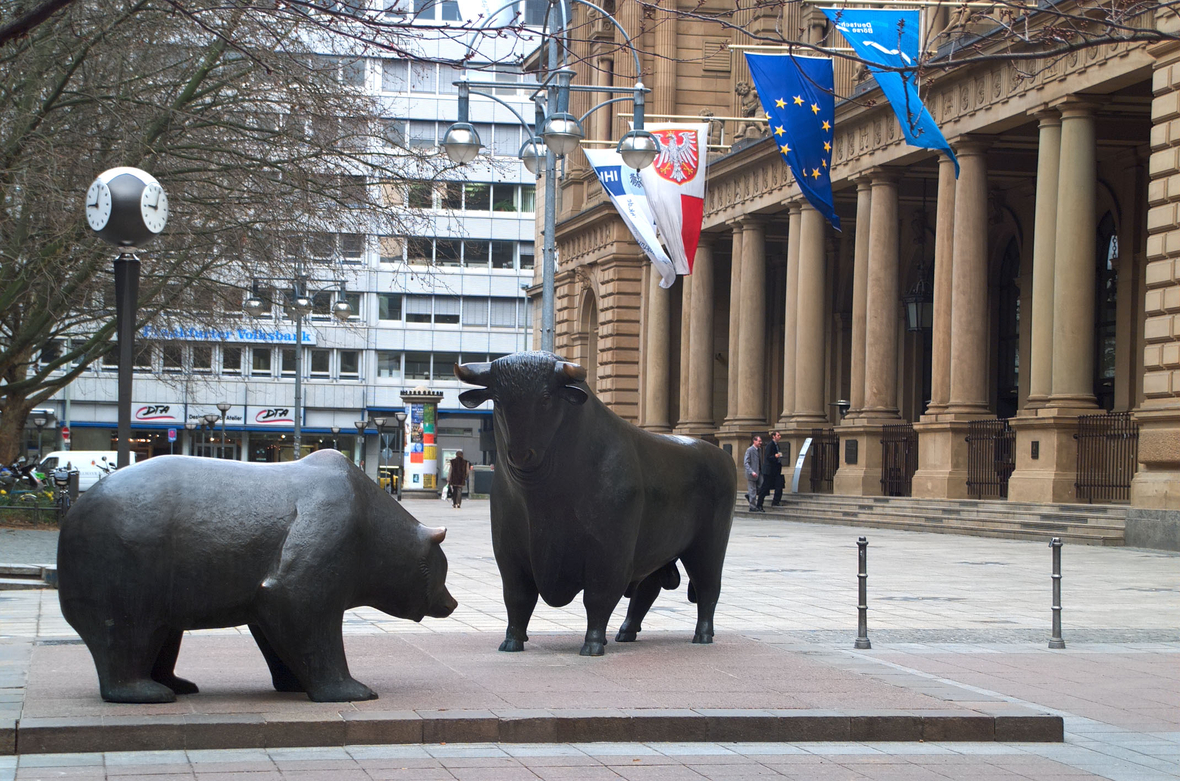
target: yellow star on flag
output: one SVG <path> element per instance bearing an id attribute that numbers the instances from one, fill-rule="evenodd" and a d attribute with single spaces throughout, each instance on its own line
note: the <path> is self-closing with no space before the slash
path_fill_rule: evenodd
<path id="1" fill-rule="evenodd" d="M 819 169 L 813 169 L 813 175 L 812 173 L 813 178 L 819 179 L 820 173 Z"/>
<path id="2" fill-rule="evenodd" d="M 817 104 L 812 104 L 811 107 L 812 112 L 813 110 L 813 114 L 818 114 L 820 110 L 820 109 Z"/>
<path id="3" fill-rule="evenodd" d="M 776 100 L 775 104 L 777 108 L 784 108 L 786 105 L 785 100 L 780 98 L 781 99 L 776 99 Z"/>
<path id="4" fill-rule="evenodd" d="M 794 99 L 794 105 L 804 105 L 804 102 L 801 96 L 795 96 Z"/>
<path id="5" fill-rule="evenodd" d="M 828 152 L 832 151 L 831 150 L 831 146 L 830 142 L 825 141 L 824 144 L 824 150 Z"/>
<path id="6" fill-rule="evenodd" d="M 822 129 L 825 131 L 830 131 L 831 127 L 829 122 L 825 120 L 822 124 Z"/>
<path id="7" fill-rule="evenodd" d="M 785 144 L 780 147 L 780 151 L 785 155 L 791 151 L 788 144 Z"/>
<path id="8" fill-rule="evenodd" d="M 785 129 L 781 126 L 776 126 L 776 128 L 774 132 L 776 136 L 780 136 L 785 133 Z"/>
<path id="9" fill-rule="evenodd" d="M 826 160 L 821 160 L 821 164 L 823 168 L 827 169 L 828 165 Z"/>

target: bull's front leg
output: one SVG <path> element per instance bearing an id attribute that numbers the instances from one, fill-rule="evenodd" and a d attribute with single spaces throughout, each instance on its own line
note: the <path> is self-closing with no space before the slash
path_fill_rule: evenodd
<path id="1" fill-rule="evenodd" d="M 587 615 L 587 630 L 583 646 L 579 652 L 581 656 L 602 656 L 605 652 L 607 624 L 622 595 L 622 589 L 606 591 L 588 589 L 584 591 L 583 600 Z"/>
<path id="2" fill-rule="evenodd" d="M 508 624 L 504 640 L 498 650 L 502 652 L 518 652 L 524 650 L 524 643 L 528 641 L 527 630 L 540 593 L 532 579 L 521 571 L 510 576 L 502 570 L 503 589 L 504 599 L 508 616 Z"/>

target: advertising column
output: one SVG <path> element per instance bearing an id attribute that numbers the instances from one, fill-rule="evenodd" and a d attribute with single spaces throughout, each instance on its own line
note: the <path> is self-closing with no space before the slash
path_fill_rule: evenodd
<path id="1" fill-rule="evenodd" d="M 402 397 L 407 412 L 404 436 L 403 471 L 404 476 L 403 495 L 430 494 L 437 496 L 439 491 L 440 455 L 437 440 L 437 408 L 443 394 L 423 388 L 403 392 Z"/>

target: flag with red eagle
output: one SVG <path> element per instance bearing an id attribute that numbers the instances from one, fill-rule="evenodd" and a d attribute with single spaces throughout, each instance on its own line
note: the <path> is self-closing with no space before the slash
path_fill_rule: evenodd
<path id="1" fill-rule="evenodd" d="M 708 124 L 656 124 L 645 124 L 645 129 L 657 137 L 661 145 L 661 151 L 652 164 L 639 172 L 661 237 L 678 274 L 690 274 L 701 231 L 705 190 Z"/>

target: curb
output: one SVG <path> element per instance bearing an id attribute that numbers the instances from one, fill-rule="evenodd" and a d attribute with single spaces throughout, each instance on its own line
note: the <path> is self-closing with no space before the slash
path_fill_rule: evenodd
<path id="1" fill-rule="evenodd" d="M 0 754 L 27 754 L 170 750 L 341 746 L 346 745 L 448 743 L 716 742 L 899 741 L 988 742 L 992 741 L 1063 742 L 1064 733 L 1062 717 L 1007 706 L 992 714 L 975 711 L 876 711 L 854 712 L 802 710 L 675 709 L 597 710 L 437 710 L 376 712 L 347 711 L 318 721 L 293 718 L 288 714 L 117 716 L 74 718 L 27 718 L 0 729 Z"/>

